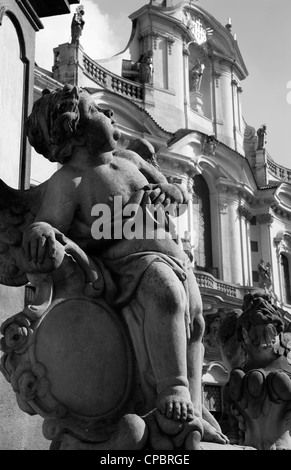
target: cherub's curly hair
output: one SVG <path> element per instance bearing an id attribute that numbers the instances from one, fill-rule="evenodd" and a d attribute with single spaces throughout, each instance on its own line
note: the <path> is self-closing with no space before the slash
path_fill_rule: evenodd
<path id="1" fill-rule="evenodd" d="M 244 298 L 244 302 L 242 308 L 243 312 L 239 319 L 239 324 L 242 325 L 248 332 L 252 326 L 272 324 L 276 329 L 278 333 L 282 332 L 284 329 L 284 322 L 282 313 L 281 309 L 272 304 L 270 294 L 258 290 L 257 292 L 246 294 Z"/>
<path id="2" fill-rule="evenodd" d="M 40 99 L 36 101 L 33 107 L 31 115 L 27 118 L 26 128 L 28 139 L 31 145 L 35 148 L 36 152 L 53 162 L 57 162 L 62 163 L 71 156 L 72 150 L 72 136 L 78 137 L 79 133 L 80 112 L 79 107 L 79 96 L 84 91 L 71 85 L 65 85 L 64 87 L 52 92 L 44 90 L 43 95 Z"/>

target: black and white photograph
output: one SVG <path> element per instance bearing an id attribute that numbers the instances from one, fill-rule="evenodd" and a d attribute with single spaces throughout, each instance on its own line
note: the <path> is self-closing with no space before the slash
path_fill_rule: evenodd
<path id="1" fill-rule="evenodd" d="M 194 450 L 291 450 L 291 153 L 288 141 L 291 134 L 291 4 L 290 0 L 73 0 L 0 0 L 0 450 L 93 450 L 95 465 L 195 465 Z"/>

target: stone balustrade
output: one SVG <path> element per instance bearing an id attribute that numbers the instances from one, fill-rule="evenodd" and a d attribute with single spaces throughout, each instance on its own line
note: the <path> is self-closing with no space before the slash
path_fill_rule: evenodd
<path id="1" fill-rule="evenodd" d="M 278 179 L 284 181 L 291 182 L 291 170 L 284 167 L 274 162 L 271 158 L 267 156 L 267 167 L 268 171 Z"/>
<path id="2" fill-rule="evenodd" d="M 91 59 L 84 53 L 83 56 L 84 73 L 86 74 L 94 81 L 98 84 L 108 89 L 125 97 L 135 100 L 142 101 L 144 95 L 143 86 L 142 84 L 133 82 L 118 76 L 107 70 L 95 62 Z"/>
<path id="3" fill-rule="evenodd" d="M 215 277 L 208 273 L 194 270 L 194 272 L 199 288 L 203 288 L 212 289 L 220 292 L 224 294 L 229 297 L 232 297 L 238 299 L 243 299 L 246 293 L 253 289 L 251 288 L 253 287 L 237 286 L 216 279 Z"/>

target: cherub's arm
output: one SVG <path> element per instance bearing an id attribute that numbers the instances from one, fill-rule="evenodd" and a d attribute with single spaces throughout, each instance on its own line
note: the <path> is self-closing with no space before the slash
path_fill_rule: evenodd
<path id="1" fill-rule="evenodd" d="M 54 173 L 48 182 L 42 201 L 40 208 L 35 218 L 35 222 L 46 222 L 65 234 L 67 233 L 73 220 L 77 204 L 77 198 L 76 197 L 79 180 L 75 176 L 72 170 L 67 167 L 63 167 L 63 168 Z"/>
<path id="2" fill-rule="evenodd" d="M 73 220 L 77 205 L 76 196 L 78 182 L 71 171 L 64 167 L 58 171 L 48 180 L 39 210 L 35 218 L 34 222 L 24 234 L 23 239 L 23 248 L 28 260 L 37 263 L 43 263 L 47 255 L 52 258 L 55 258 L 56 240 L 56 235 L 58 231 L 65 235 L 68 232 Z"/>
<path id="3" fill-rule="evenodd" d="M 143 159 L 135 152 L 128 150 L 122 150 L 117 153 L 119 157 L 126 158 L 136 165 L 141 173 L 146 177 L 149 183 L 148 187 L 152 189 L 151 199 L 156 204 L 162 204 L 166 206 L 171 203 L 183 204 L 187 204 L 188 200 L 188 195 L 185 189 L 181 185 L 169 183 L 164 175 L 154 166 Z"/>
<path id="4" fill-rule="evenodd" d="M 140 155 L 133 151 L 124 149 L 126 150 L 118 150 L 115 154 L 119 157 L 124 158 L 130 161 L 136 165 L 142 174 L 147 178 L 149 183 L 167 183 L 166 177 L 154 166 L 143 159 Z"/>

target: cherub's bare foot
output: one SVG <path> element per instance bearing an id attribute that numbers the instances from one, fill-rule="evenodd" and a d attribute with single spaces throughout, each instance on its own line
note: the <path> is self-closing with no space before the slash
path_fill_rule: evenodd
<path id="1" fill-rule="evenodd" d="M 228 444 L 229 442 L 228 438 L 223 433 L 218 430 L 204 419 L 202 419 L 203 429 L 203 440 L 206 442 L 213 442 L 221 444 Z"/>
<path id="2" fill-rule="evenodd" d="M 156 406 L 159 411 L 169 419 L 173 419 L 177 421 L 191 421 L 194 417 L 194 410 L 189 391 L 186 386 L 173 386 L 167 388 L 161 392 L 156 402 Z"/>

